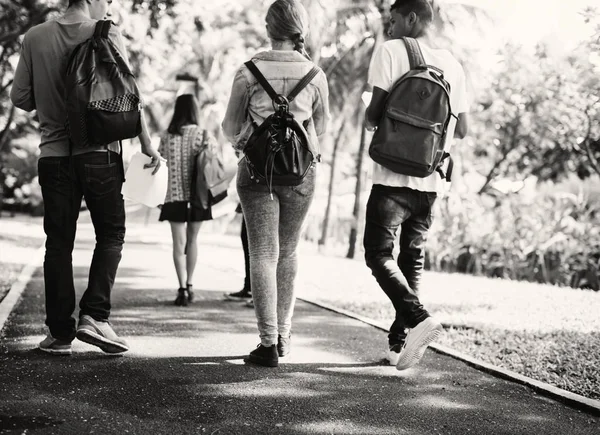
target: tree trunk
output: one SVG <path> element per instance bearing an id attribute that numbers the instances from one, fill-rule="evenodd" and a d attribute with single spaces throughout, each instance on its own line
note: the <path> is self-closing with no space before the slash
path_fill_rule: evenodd
<path id="1" fill-rule="evenodd" d="M 6 125 L 4 129 L 0 133 L 0 153 L 4 147 L 4 146 L 8 141 L 8 133 L 10 130 L 11 125 L 14 117 L 15 110 L 15 106 L 11 104 L 11 107 Z"/>
<path id="2" fill-rule="evenodd" d="M 353 224 L 350 232 L 349 241 L 349 247 L 346 258 L 352 259 L 355 257 L 356 249 L 356 245 L 360 220 L 360 212 L 361 206 L 363 185 L 364 183 L 363 171 L 366 143 L 366 123 L 363 119 L 363 124 L 361 133 L 359 149 L 357 159 L 356 174 L 355 201 L 353 211 Z"/>
<path id="3" fill-rule="evenodd" d="M 336 163 L 337 155 L 340 143 L 348 120 L 344 119 L 341 124 L 338 134 L 335 140 L 332 155 L 330 170 L 330 177 L 328 189 L 328 195 L 326 208 L 323 222 L 322 231 L 321 237 L 318 243 L 319 246 L 325 245 L 328 235 L 328 230 L 330 217 L 334 178 Z"/>
<path id="4" fill-rule="evenodd" d="M 495 161 L 491 169 L 487 174 L 486 179 L 484 183 L 479 190 L 477 194 L 481 195 L 486 192 L 487 188 L 495 177 L 496 176 L 496 172 L 501 165 L 508 157 L 511 152 L 518 147 L 518 132 L 520 125 L 520 120 L 519 115 L 511 122 L 511 134 L 510 143 L 509 147 L 504 149 L 502 154 L 500 158 Z"/>

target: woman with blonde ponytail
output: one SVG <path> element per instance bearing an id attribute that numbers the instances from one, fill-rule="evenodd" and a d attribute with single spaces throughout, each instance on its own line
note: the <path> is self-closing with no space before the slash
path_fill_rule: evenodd
<path id="1" fill-rule="evenodd" d="M 316 167 L 313 163 L 300 185 L 294 186 L 281 185 L 269 186 L 256 183 L 250 173 L 246 159 L 240 159 L 237 177 L 237 187 L 247 227 L 250 258 L 250 279 L 261 344 L 246 357 L 245 362 L 276 368 L 280 357 L 287 355 L 290 350 L 291 323 L 295 301 L 295 281 L 297 270 L 297 249 L 302 225 L 307 215 L 315 189 Z M 273 49 L 256 54 L 251 61 L 278 95 L 287 95 L 315 67 L 305 49 L 305 40 L 308 30 L 308 14 L 298 0 L 277 0 L 270 6 L 266 16 L 266 30 Z M 224 133 L 238 151 L 242 152 L 253 130 L 274 112 L 273 101 L 247 66 L 243 65 L 236 74 L 223 126 Z M 322 70 L 318 69 L 316 76 L 289 104 L 289 111 L 306 130 L 310 149 L 318 156 L 319 142 L 325 133 L 329 117 L 327 80 Z"/>

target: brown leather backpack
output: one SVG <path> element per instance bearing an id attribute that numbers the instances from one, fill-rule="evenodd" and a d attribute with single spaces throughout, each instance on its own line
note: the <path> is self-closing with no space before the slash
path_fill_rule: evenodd
<path id="1" fill-rule="evenodd" d="M 84 148 L 92 146 L 107 145 L 113 142 L 138 136 L 141 132 L 141 111 L 142 107 L 140 95 L 134 76 L 127 63 L 109 37 L 110 21 L 98 21 L 92 37 L 75 47 L 68 61 L 65 83 L 65 94 L 67 110 L 67 129 L 73 148 Z"/>

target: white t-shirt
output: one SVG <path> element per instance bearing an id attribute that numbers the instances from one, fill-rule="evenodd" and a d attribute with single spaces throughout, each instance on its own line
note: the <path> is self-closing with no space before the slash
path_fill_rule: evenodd
<path id="1" fill-rule="evenodd" d="M 388 40 L 376 50 L 371 60 L 368 77 L 368 83 L 373 87 L 377 87 L 389 92 L 396 81 L 410 70 L 410 65 L 407 50 L 402 39 Z M 418 39 L 425 62 L 430 65 L 436 66 L 444 71 L 444 76 L 451 86 L 450 102 L 452 111 L 455 115 L 468 112 L 465 74 L 461 65 L 448 50 L 430 48 Z M 425 178 L 421 178 L 398 174 L 374 162 L 373 178 L 373 184 L 380 184 L 388 186 L 405 187 L 426 192 L 436 192 L 441 193 L 445 191 L 447 182 L 436 172 Z M 453 116 L 449 124 L 446 137 L 445 150 L 449 150 L 451 145 L 457 120 Z"/>

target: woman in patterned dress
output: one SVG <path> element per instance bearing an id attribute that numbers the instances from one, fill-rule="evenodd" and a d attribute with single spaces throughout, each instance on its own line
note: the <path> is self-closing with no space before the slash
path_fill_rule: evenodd
<path id="1" fill-rule="evenodd" d="M 196 208 L 190 203 L 193 170 L 195 158 L 201 149 L 209 145 L 214 139 L 210 133 L 199 127 L 199 110 L 196 98 L 190 94 L 179 95 L 176 101 L 173 116 L 167 131 L 161 139 L 158 152 L 166 159 L 169 172 L 168 177 L 168 187 L 165 201 L 158 220 L 170 222 L 173 244 L 173 259 L 179 283 L 175 305 L 184 306 L 193 301 L 193 277 L 197 259 L 197 237 L 202 221 L 212 219 L 210 207 L 206 209 Z"/>

